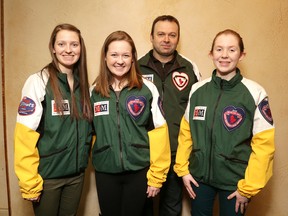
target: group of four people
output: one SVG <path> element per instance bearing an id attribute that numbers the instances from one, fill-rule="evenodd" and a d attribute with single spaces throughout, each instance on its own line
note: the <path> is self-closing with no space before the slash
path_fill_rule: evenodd
<path id="1" fill-rule="evenodd" d="M 52 32 L 49 45 L 52 61 L 39 72 L 32 75 L 27 79 L 22 91 L 22 98 L 18 110 L 14 139 L 15 143 L 15 170 L 23 198 L 32 202 L 35 215 L 76 215 L 84 182 L 84 173 L 87 166 L 90 152 L 94 169 L 101 216 L 136 216 L 155 215 L 152 199 L 159 194 L 159 216 L 181 215 L 183 184 L 191 198 L 191 216 L 212 215 L 215 197 L 219 193 L 220 215 L 244 215 L 250 198 L 258 193 L 265 185 L 272 174 L 274 147 L 274 125 L 266 92 L 260 85 L 243 77 L 236 64 L 245 56 L 243 41 L 238 33 L 228 29 L 218 33 L 215 37 L 209 54 L 216 68 L 210 78 L 200 81 L 200 74 L 196 65 L 179 54 L 176 50 L 180 35 L 180 24 L 174 16 L 164 15 L 156 18 L 153 23 L 150 38 L 153 48 L 143 58 L 138 59 L 135 45 L 131 37 L 125 31 L 115 31 L 106 38 L 101 51 L 99 73 L 89 90 L 85 45 L 79 29 L 70 24 L 59 24 Z"/>

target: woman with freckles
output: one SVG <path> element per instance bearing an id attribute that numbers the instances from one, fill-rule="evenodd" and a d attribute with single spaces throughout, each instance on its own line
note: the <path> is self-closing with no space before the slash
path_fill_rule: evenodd
<path id="1" fill-rule="evenodd" d="M 15 171 L 19 181 L 20 190 L 24 199 L 32 202 L 35 215 L 43 216 L 76 215 L 82 191 L 84 180 L 84 171 L 88 164 L 89 152 L 91 148 L 92 132 L 91 122 L 93 117 L 90 100 L 86 58 L 86 48 L 80 30 L 71 24 L 60 24 L 55 27 L 50 37 L 49 48 L 52 59 L 52 61 L 40 71 L 30 76 L 27 80 L 22 90 L 22 98 L 18 110 L 17 120 L 14 137 L 15 152 Z"/>
<path id="2" fill-rule="evenodd" d="M 273 160 L 275 148 L 274 143 L 274 125 L 266 92 L 259 84 L 243 77 L 237 65 L 245 57 L 243 40 L 237 32 L 228 29 L 218 33 L 213 41 L 210 56 L 216 68 L 213 72 L 211 77 L 193 85 L 190 94 L 189 102 L 181 122 L 178 143 L 179 141 L 174 169 L 178 176 L 182 178 L 184 184 L 191 198 L 191 216 L 212 216 L 215 197 L 219 196 L 219 215 L 223 216 L 244 215 L 250 199 L 258 193 L 265 186 L 272 175 Z"/>
<path id="3" fill-rule="evenodd" d="M 94 83 L 91 89 L 91 101 L 94 113 L 93 123 L 96 139 L 92 151 L 92 160 L 95 171 L 97 190 L 101 212 L 103 216 L 141 216 L 143 211 L 144 204 L 147 197 L 154 197 L 158 194 L 163 183 L 166 179 L 170 164 L 170 149 L 167 124 L 162 112 L 162 104 L 156 86 L 151 82 L 142 78 L 137 62 L 137 54 L 135 45 L 131 37 L 125 31 L 118 31 L 111 33 L 106 39 L 101 50 L 100 69 L 99 74 Z"/>

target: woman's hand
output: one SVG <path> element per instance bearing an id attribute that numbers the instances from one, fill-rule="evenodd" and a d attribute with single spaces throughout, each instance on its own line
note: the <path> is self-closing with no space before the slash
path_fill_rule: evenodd
<path id="1" fill-rule="evenodd" d="M 160 188 L 157 188 L 152 186 L 148 186 L 147 189 L 146 194 L 147 192 L 147 197 L 150 198 L 150 197 L 154 197 L 160 192 Z"/>
<path id="2" fill-rule="evenodd" d="M 196 197 L 196 195 L 192 188 L 191 183 L 192 183 L 197 187 L 199 187 L 198 183 L 196 181 L 192 176 L 191 174 L 188 174 L 184 176 L 183 175 L 182 179 L 185 187 L 189 195 L 192 199 L 195 199 Z"/>
<path id="3" fill-rule="evenodd" d="M 39 202 L 40 200 L 40 196 L 32 198 L 25 198 L 25 200 L 33 202 Z"/>
<path id="4" fill-rule="evenodd" d="M 242 212 L 242 215 L 245 211 L 247 207 L 250 200 L 246 197 L 240 195 L 240 194 L 237 190 L 231 194 L 226 198 L 229 199 L 229 200 L 234 198 L 235 197 L 236 197 L 235 212 L 238 213 L 240 207 L 241 214 Z"/>

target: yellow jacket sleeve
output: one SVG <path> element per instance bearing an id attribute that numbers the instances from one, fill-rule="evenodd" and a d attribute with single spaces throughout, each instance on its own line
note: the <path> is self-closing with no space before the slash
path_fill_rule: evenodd
<path id="1" fill-rule="evenodd" d="M 14 164 L 15 172 L 19 180 L 19 184 L 21 193 L 23 198 L 33 198 L 38 197 L 41 193 L 43 186 L 43 181 L 42 177 L 38 174 L 39 156 L 36 146 L 39 137 L 39 133 L 31 129 L 20 123 L 16 123 L 16 126 L 14 136 Z"/>
<path id="2" fill-rule="evenodd" d="M 160 188 L 162 187 L 162 183 L 166 181 L 167 173 L 168 173 L 171 161 L 170 142 L 169 140 L 168 127 L 166 122 L 165 124 L 150 131 L 148 133 L 150 145 L 150 167 L 148 172 L 147 173 L 148 185 L 151 186 L 155 187 Z"/>
<path id="3" fill-rule="evenodd" d="M 189 159 L 192 149 L 192 140 L 189 123 L 184 116 L 181 121 L 179 134 L 178 139 L 178 146 L 176 155 L 176 159 L 174 167 L 174 170 L 179 177 L 189 174 Z"/>
<path id="4" fill-rule="evenodd" d="M 245 179 L 241 179 L 238 183 L 238 190 L 241 195 L 250 198 L 258 193 L 266 184 L 271 177 L 272 173 L 274 154 L 275 149 L 274 138 L 275 129 L 274 128 L 266 130 L 256 134 L 253 136 L 251 144 L 252 148 L 252 152 L 249 159 L 248 165 L 245 172 Z"/>

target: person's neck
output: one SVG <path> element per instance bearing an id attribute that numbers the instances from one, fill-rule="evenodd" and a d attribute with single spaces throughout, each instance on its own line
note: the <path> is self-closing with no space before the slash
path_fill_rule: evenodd
<path id="1" fill-rule="evenodd" d="M 114 82 L 112 83 L 112 87 L 114 91 L 121 91 L 123 88 L 124 87 L 127 85 L 128 81 L 126 79 L 124 80 L 120 79 L 120 80 L 116 78 L 114 78 Z"/>
<path id="2" fill-rule="evenodd" d="M 228 73 L 224 73 L 217 71 L 216 75 L 222 79 L 223 79 L 227 81 L 231 80 L 236 74 L 236 70 Z"/>
<path id="3" fill-rule="evenodd" d="M 154 51 L 153 50 L 153 54 L 154 58 L 155 58 L 162 63 L 166 63 L 170 61 L 174 58 L 174 54 L 168 55 L 170 56 L 165 56 L 161 55 L 158 53 Z"/>

